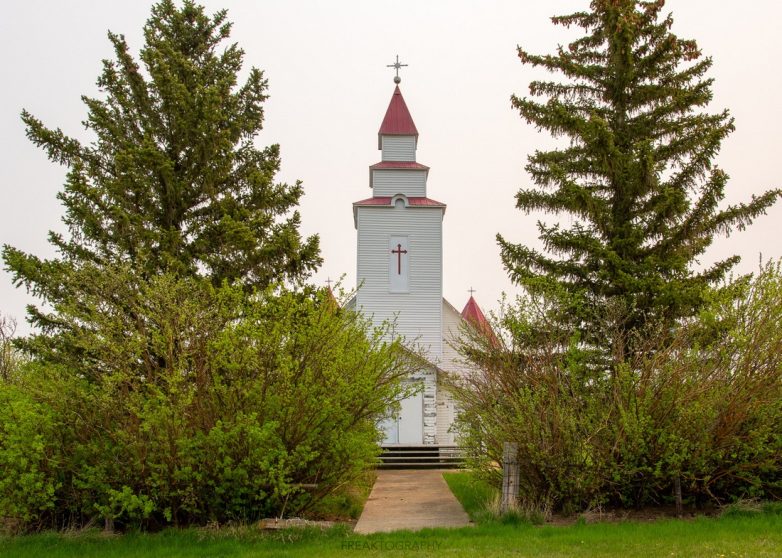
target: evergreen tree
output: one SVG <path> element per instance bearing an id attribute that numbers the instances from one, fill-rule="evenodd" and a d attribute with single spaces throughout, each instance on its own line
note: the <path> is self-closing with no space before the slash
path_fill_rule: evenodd
<path id="1" fill-rule="evenodd" d="M 746 227 L 780 197 L 780 189 L 771 190 L 747 203 L 721 208 L 728 176 L 712 163 L 723 139 L 735 128 L 727 110 L 713 115 L 704 111 L 711 98 L 710 58 L 702 56 L 694 40 L 682 40 L 671 32 L 672 16 L 660 14 L 665 1 L 592 0 L 590 10 L 552 19 L 554 24 L 585 29 L 586 34 L 551 55 L 535 55 L 518 48 L 521 62 L 565 76 L 561 81 L 532 81 L 529 98 L 512 97 L 512 104 L 527 122 L 569 141 L 566 147 L 531 154 L 526 169 L 536 187 L 518 191 L 516 207 L 528 213 L 538 211 L 572 218 L 572 226 L 537 224 L 546 252 L 510 242 L 498 235 L 502 260 L 512 279 L 531 293 L 559 299 L 563 326 L 583 332 L 585 340 L 604 344 L 606 339 L 591 337 L 605 323 L 607 308 L 619 333 L 637 331 L 650 321 L 669 323 L 694 314 L 702 304 L 705 291 L 722 280 L 739 259 L 736 255 L 697 272 L 693 266 L 715 236 Z"/>
<path id="2" fill-rule="evenodd" d="M 105 60 L 97 82 L 103 98 L 82 98 L 89 112 L 84 124 L 95 136 L 89 146 L 45 126 L 25 110 L 22 115 L 29 139 L 46 151 L 50 159 L 68 167 L 66 183 L 59 197 L 64 206 L 69 238 L 50 232 L 50 240 L 61 256 L 48 262 L 5 245 L 2 256 L 17 285 L 24 285 L 55 309 L 47 314 L 30 307 L 31 321 L 50 333 L 74 328 L 62 313 L 77 307 L 85 276 L 129 268 L 143 281 L 166 272 L 181 277 L 207 277 L 215 284 L 238 281 L 249 290 L 280 281 L 302 281 L 321 263 L 318 236 L 301 239 L 298 229 L 301 218 L 295 208 L 303 192 L 300 182 L 290 185 L 273 182 L 280 165 L 279 146 L 255 148 L 255 139 L 262 127 L 267 84 L 261 71 L 252 67 L 243 85 L 236 79 L 242 67 L 243 51 L 235 44 L 225 45 L 232 29 L 223 10 L 209 18 L 203 8 L 188 0 L 178 9 L 171 0 L 163 0 L 155 6 L 144 28 L 145 44 L 137 62 L 123 36 L 109 33 L 116 59 Z M 92 288 L 99 289 L 99 281 L 92 281 Z"/>

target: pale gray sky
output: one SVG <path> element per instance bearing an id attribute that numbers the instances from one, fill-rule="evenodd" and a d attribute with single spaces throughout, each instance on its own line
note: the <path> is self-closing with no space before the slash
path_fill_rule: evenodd
<path id="1" fill-rule="evenodd" d="M 279 180 L 303 180 L 306 195 L 301 205 L 303 234 L 319 233 L 325 264 L 314 279 L 319 282 L 345 274 L 347 287 L 355 284 L 356 252 L 351 203 L 369 196 L 368 166 L 380 160 L 376 134 L 393 90 L 392 71 L 386 68 L 397 54 L 409 67 L 403 69 L 401 87 L 420 134 L 418 160 L 430 167 L 428 196 L 448 204 L 444 225 L 444 294 L 458 309 L 464 305 L 471 285 L 484 309 L 496 308 L 501 291 L 514 292 L 500 262 L 494 237 L 499 231 L 508 239 L 537 245 L 535 220 L 514 209 L 514 192 L 529 183 L 524 171 L 527 153 L 553 144 L 549 138 L 525 124 L 509 105 L 510 94 L 525 95 L 529 81 L 542 75 L 519 63 L 515 50 L 517 43 L 534 52 L 548 52 L 578 35 L 550 25 L 549 16 L 569 13 L 588 6 L 587 0 L 511 1 L 498 0 L 294 1 L 203 1 L 210 13 L 225 6 L 234 25 L 232 38 L 246 51 L 246 64 L 265 70 L 270 86 L 265 125 L 258 144 L 280 143 L 283 165 Z M 134 50 L 142 46 L 141 31 L 152 2 L 111 0 L 27 1 L 6 3 L 0 21 L 0 67 L 4 81 L 0 93 L 0 241 L 47 258 L 54 254 L 46 239 L 48 229 L 63 230 L 57 195 L 66 170 L 53 164 L 27 140 L 18 114 L 25 107 L 49 125 L 81 139 L 89 139 L 80 123 L 86 114 L 80 95 L 94 95 L 101 59 L 111 55 L 106 30 L 125 34 Z M 697 39 L 705 54 L 714 56 L 714 111 L 730 108 L 738 130 L 725 142 L 717 163 L 731 175 L 726 201 L 737 202 L 782 183 L 779 161 L 782 153 L 779 131 L 782 119 L 779 24 L 782 19 L 782 4 L 776 0 L 723 1 L 703 0 L 670 0 L 666 8 L 674 13 L 674 31 L 681 37 Z M 782 206 L 776 207 L 747 231 L 716 241 L 703 263 L 737 252 L 743 259 L 738 271 L 754 271 L 761 251 L 765 259 L 782 257 Z M 9 273 L 0 272 L 0 312 L 18 318 L 21 333 L 29 331 L 24 321 L 24 306 L 33 299 L 11 285 Z"/>

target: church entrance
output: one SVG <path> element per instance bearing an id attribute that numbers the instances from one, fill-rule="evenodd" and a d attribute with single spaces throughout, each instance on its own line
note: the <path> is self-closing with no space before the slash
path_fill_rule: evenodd
<path id="1" fill-rule="evenodd" d="M 423 394 L 420 390 L 419 392 L 401 401 L 401 407 L 397 415 L 391 417 L 383 422 L 382 427 L 385 434 L 383 444 L 405 444 L 418 445 L 423 444 Z"/>

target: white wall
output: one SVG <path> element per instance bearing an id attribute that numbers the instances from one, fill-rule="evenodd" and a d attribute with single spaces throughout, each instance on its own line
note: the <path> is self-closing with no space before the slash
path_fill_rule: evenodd
<path id="1" fill-rule="evenodd" d="M 441 362 L 439 364 L 440 368 L 450 373 L 455 373 L 459 374 L 463 373 L 465 369 L 465 365 L 461 362 L 461 358 L 454 346 L 456 340 L 461 332 L 460 328 L 463 320 L 459 311 L 446 300 L 443 298 L 443 354 Z"/>
<path id="2" fill-rule="evenodd" d="M 436 397 L 436 407 L 437 411 L 435 435 L 437 444 L 455 444 L 455 434 L 451 431 L 455 417 L 453 397 L 447 389 L 438 383 Z"/>
<path id="3" fill-rule="evenodd" d="M 372 176 L 373 196 L 377 197 L 384 196 L 393 196 L 397 194 L 403 194 L 409 197 L 426 197 L 426 186 L 427 170 L 372 170 Z"/>
<path id="4" fill-rule="evenodd" d="M 416 140 L 415 136 L 385 136 L 381 136 L 382 154 L 382 161 L 416 161 Z"/>
<path id="5" fill-rule="evenodd" d="M 357 308 L 372 319 L 376 325 L 386 320 L 396 320 L 395 333 L 405 338 L 407 342 L 420 344 L 434 362 L 442 357 L 442 230 L 443 208 L 435 207 L 357 207 L 358 244 L 357 271 L 358 283 Z M 389 286 L 389 237 L 407 234 L 409 241 L 409 293 L 391 293 Z"/>

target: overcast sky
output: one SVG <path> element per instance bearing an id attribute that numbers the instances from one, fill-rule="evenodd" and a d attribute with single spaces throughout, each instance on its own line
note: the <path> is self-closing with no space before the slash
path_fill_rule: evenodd
<path id="1" fill-rule="evenodd" d="M 320 234 L 324 266 L 314 277 L 316 283 L 345 275 L 345 286 L 355 286 L 356 239 L 351 203 L 369 196 L 368 166 L 380 160 L 376 134 L 393 91 L 393 71 L 387 68 L 397 54 L 409 67 L 403 69 L 401 87 L 420 134 L 418 160 L 430 167 L 428 196 L 448 204 L 444 225 L 444 295 L 459 309 L 465 304 L 471 285 L 484 309 L 496 308 L 501 292 L 514 292 L 499 259 L 495 235 L 538 246 L 535 219 L 514 209 L 514 193 L 530 183 L 524 171 L 527 154 L 552 145 L 551 139 L 523 122 L 510 106 L 510 94 L 526 95 L 529 80 L 543 75 L 518 62 L 515 47 L 521 45 L 533 52 L 546 53 L 578 36 L 578 30 L 567 31 L 553 26 L 548 18 L 587 7 L 587 0 L 510 1 L 490 0 L 307 1 L 273 0 L 261 2 L 219 0 L 203 2 L 211 13 L 225 6 L 234 25 L 232 37 L 246 52 L 245 64 L 263 69 L 270 84 L 265 126 L 258 145 L 281 144 L 283 181 L 303 180 L 302 234 Z M 47 258 L 55 254 L 46 241 L 47 230 L 64 230 L 57 195 L 66 174 L 28 141 L 18 114 L 25 107 L 49 126 L 88 141 L 81 122 L 87 115 L 79 95 L 95 95 L 101 59 L 112 56 L 106 31 L 123 33 L 137 52 L 151 2 L 110 0 L 27 1 L 5 3 L 0 22 L 0 55 L 3 85 L 0 90 L 0 241 Z M 714 99 L 711 111 L 729 108 L 736 121 L 736 132 L 726 141 L 716 162 L 731 175 L 726 202 L 737 202 L 782 183 L 780 125 L 782 119 L 779 24 L 782 19 L 782 1 L 670 0 L 666 8 L 674 14 L 674 33 L 697 40 L 704 53 L 713 57 Z M 755 270 L 761 253 L 765 259 L 782 257 L 782 206 L 776 206 L 747 231 L 716 240 L 702 264 L 736 253 L 742 256 L 741 273 Z M 16 317 L 24 334 L 24 306 L 34 299 L 12 286 L 9 273 L 0 271 L 0 312 Z"/>

